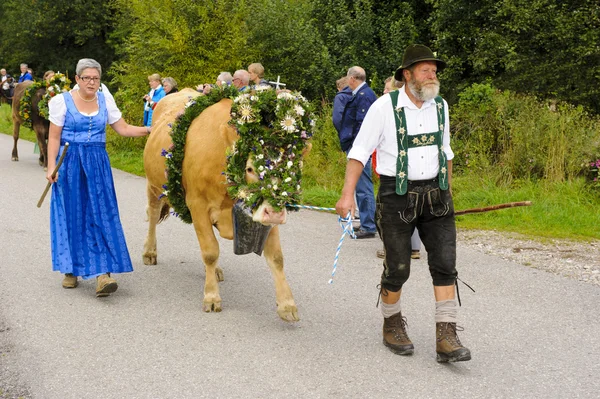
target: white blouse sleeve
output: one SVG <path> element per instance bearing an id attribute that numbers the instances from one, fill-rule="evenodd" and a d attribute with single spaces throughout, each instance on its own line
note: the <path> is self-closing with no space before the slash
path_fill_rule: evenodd
<path id="1" fill-rule="evenodd" d="M 56 125 L 61 127 L 65 125 L 64 124 L 67 108 L 65 102 L 63 94 L 59 94 L 51 99 L 48 104 L 49 110 L 49 121 Z"/>
<path id="2" fill-rule="evenodd" d="M 108 124 L 112 125 L 112 124 L 116 122 L 122 118 L 122 113 L 118 108 L 114 99 L 112 95 L 104 84 L 102 84 L 102 92 L 105 97 L 105 101 L 108 112 Z"/>

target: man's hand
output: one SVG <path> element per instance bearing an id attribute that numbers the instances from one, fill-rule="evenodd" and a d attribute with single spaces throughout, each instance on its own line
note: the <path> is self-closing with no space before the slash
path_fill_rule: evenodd
<path id="1" fill-rule="evenodd" d="M 355 204 L 353 195 L 350 196 L 342 194 L 342 195 L 336 204 L 336 210 L 337 214 L 343 218 L 347 217 L 349 212 L 351 213 L 351 217 L 354 218 L 355 208 Z"/>

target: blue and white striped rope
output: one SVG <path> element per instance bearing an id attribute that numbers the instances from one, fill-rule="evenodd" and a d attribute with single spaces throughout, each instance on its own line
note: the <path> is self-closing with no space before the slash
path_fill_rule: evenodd
<path id="1" fill-rule="evenodd" d="M 314 206 L 303 205 L 291 204 L 286 204 L 286 206 L 299 208 L 315 210 L 326 211 L 335 211 L 335 208 L 318 207 Z"/>
<path id="2" fill-rule="evenodd" d="M 352 222 L 351 213 L 349 212 L 346 218 L 339 217 L 338 221 L 343 231 L 340 239 L 338 245 L 334 259 L 333 268 L 330 279 L 327 283 L 332 284 L 333 282 L 333 278 L 337 270 L 337 266 L 342 244 L 344 239 L 346 235 L 349 235 L 351 238 L 356 239 Z M 329 211 L 335 211 L 335 208 L 330 208 L 310 206 L 305 205 L 287 204 L 287 206 L 314 210 Z"/>
<path id="3" fill-rule="evenodd" d="M 337 270 L 337 266 L 342 244 L 344 239 L 346 235 L 348 235 L 353 238 L 356 239 L 352 223 L 351 213 L 349 212 L 346 218 L 339 217 L 338 221 L 343 230 L 336 252 L 334 259 L 333 268 L 330 279 L 327 283 L 332 284 L 333 282 L 333 278 Z"/>

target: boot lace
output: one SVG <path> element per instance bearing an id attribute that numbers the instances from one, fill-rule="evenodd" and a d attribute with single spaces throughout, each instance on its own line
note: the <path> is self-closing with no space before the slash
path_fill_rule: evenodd
<path id="1" fill-rule="evenodd" d="M 462 345 L 456 331 L 464 331 L 464 327 L 458 326 L 454 323 L 442 323 L 441 330 L 441 339 L 447 339 L 449 343 L 453 346 L 462 346 Z"/>
<path id="2" fill-rule="evenodd" d="M 387 322 L 386 331 L 394 333 L 395 338 L 402 340 L 408 340 L 406 329 L 408 325 L 406 318 L 399 313 L 398 314 L 390 317 Z"/>

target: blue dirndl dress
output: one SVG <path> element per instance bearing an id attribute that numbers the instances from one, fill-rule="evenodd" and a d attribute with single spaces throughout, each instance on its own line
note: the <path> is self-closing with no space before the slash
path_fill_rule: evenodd
<path id="1" fill-rule="evenodd" d="M 67 110 L 62 133 L 58 158 L 62 154 L 65 142 L 70 144 L 59 172 L 58 181 L 52 185 L 52 193 L 50 217 L 51 246 L 53 270 L 88 278 L 107 273 L 120 273 L 133 271 L 132 265 L 120 219 L 110 162 L 105 148 L 108 114 L 103 93 L 98 91 L 99 112 L 94 116 L 87 116 L 79 113 L 69 92 L 63 94 Z"/>

